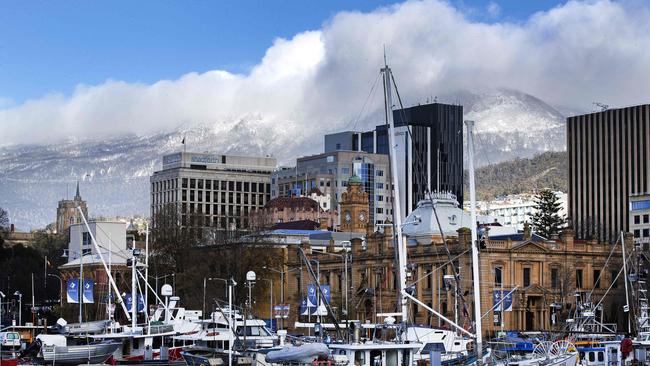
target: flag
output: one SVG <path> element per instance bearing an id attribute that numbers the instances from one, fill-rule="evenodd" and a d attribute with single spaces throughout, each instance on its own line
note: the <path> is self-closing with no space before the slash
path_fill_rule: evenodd
<path id="1" fill-rule="evenodd" d="M 144 312 L 144 298 L 140 293 L 137 298 L 137 312 Z M 130 312 L 132 308 L 133 302 L 132 296 L 129 292 L 125 297 L 125 305 L 128 311 Z"/>
<path id="2" fill-rule="evenodd" d="M 308 295 L 307 297 L 308 307 L 315 307 L 318 303 L 317 296 L 317 292 L 316 294 L 317 289 L 315 284 L 309 284 L 308 287 Z"/>
<path id="3" fill-rule="evenodd" d="M 94 287 L 94 281 L 91 279 L 84 279 L 83 298 L 83 302 L 86 303 L 94 303 L 93 291 Z"/>
<path id="4" fill-rule="evenodd" d="M 504 312 L 505 311 L 510 312 L 513 310 L 513 303 L 512 294 L 507 291 L 493 290 L 493 303 L 494 305 L 498 304 L 502 297 L 505 296 L 505 298 L 502 303 L 495 307 L 494 311 L 501 311 L 502 308 Z"/>
<path id="5" fill-rule="evenodd" d="M 67 302 L 70 303 L 79 303 L 79 280 L 77 279 L 69 279 L 67 283 Z"/>
<path id="6" fill-rule="evenodd" d="M 324 297 L 324 302 L 329 305 L 331 297 L 330 290 L 330 285 L 321 285 L 321 290 Z"/>

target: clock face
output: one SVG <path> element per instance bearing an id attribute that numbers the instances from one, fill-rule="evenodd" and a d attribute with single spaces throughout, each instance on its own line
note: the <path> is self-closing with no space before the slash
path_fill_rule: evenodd
<path id="1" fill-rule="evenodd" d="M 344 218 L 346 222 L 350 222 L 351 218 L 351 215 L 349 211 L 345 211 Z"/>
<path id="2" fill-rule="evenodd" d="M 366 213 L 362 211 L 362 212 L 359 213 L 359 219 L 361 222 L 365 222 L 366 220 Z"/>

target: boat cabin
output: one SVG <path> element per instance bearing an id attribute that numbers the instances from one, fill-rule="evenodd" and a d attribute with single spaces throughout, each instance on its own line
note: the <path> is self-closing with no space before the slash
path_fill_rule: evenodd
<path id="1" fill-rule="evenodd" d="M 423 345 L 419 343 L 372 343 L 349 344 L 329 344 L 333 356 L 339 355 L 346 356 L 348 361 L 347 366 L 411 366 L 414 361 L 414 355 Z"/>

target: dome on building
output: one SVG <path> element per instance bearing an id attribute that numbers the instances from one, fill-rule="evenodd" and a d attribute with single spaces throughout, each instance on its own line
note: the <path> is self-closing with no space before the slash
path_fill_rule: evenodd
<path id="1" fill-rule="evenodd" d="M 349 178 L 348 183 L 351 184 L 362 184 L 362 181 L 360 177 L 356 175 L 353 175 Z"/>

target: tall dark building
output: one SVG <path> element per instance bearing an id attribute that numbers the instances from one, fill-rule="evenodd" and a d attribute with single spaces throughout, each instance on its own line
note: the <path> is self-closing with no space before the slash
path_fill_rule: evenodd
<path id="1" fill-rule="evenodd" d="M 629 231 L 629 196 L 649 192 L 648 166 L 650 159 L 650 104 L 614 109 L 567 118 L 567 148 L 569 160 L 569 183 L 568 194 L 569 218 L 577 237 L 586 239 L 595 238 L 605 241 L 615 242 L 621 231 Z"/>
<path id="2" fill-rule="evenodd" d="M 449 191 L 456 195 L 460 203 L 463 199 L 463 106 L 434 103 L 396 110 L 393 114 L 396 131 L 396 146 L 402 207 L 403 216 L 409 214 L 417 205 L 418 201 L 424 198 L 427 191 Z M 364 151 L 370 153 L 389 154 L 388 129 L 386 125 L 379 125 L 375 130 L 364 132 L 342 132 L 325 136 L 325 152 L 341 150 Z"/>

